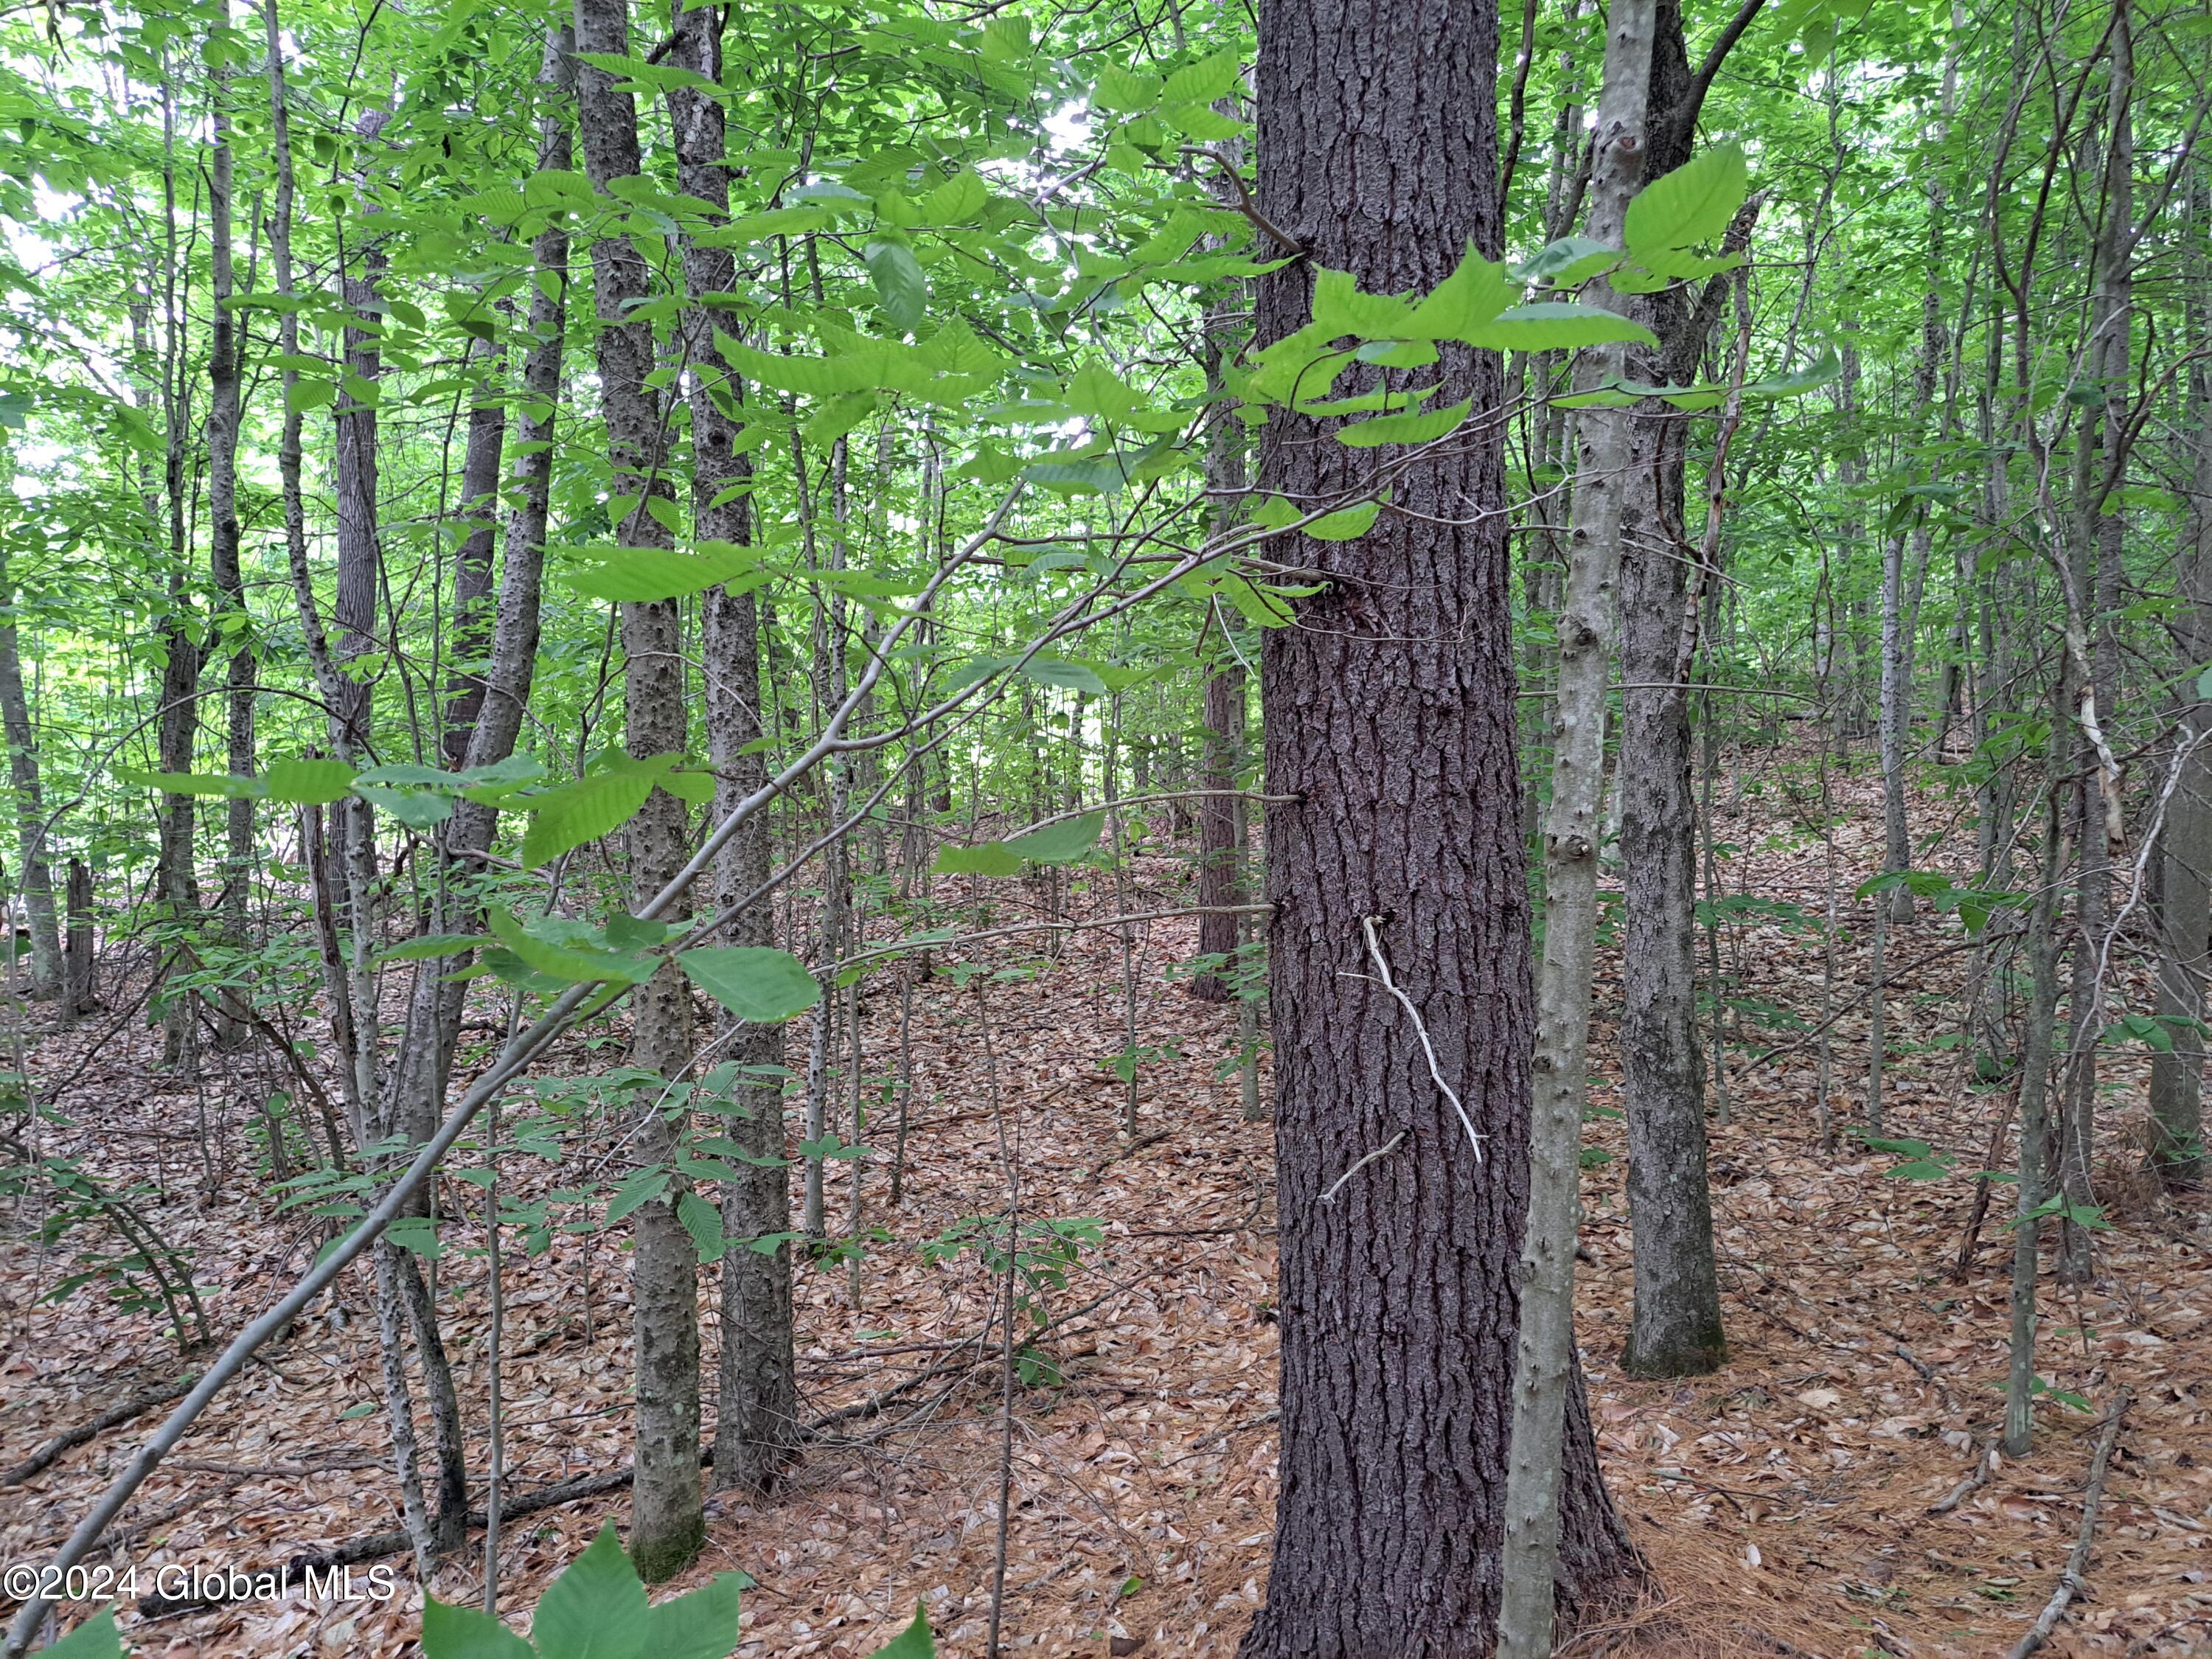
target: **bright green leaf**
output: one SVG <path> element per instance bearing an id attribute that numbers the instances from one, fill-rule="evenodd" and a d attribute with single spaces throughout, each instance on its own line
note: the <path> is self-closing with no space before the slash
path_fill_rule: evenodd
<path id="1" fill-rule="evenodd" d="M 1104 813 L 1092 812 L 1073 819 L 1052 823 L 1007 839 L 1002 846 L 1019 858 L 1042 863 L 1067 863 L 1081 857 L 1097 843 L 1103 829 Z"/>
<path id="2" fill-rule="evenodd" d="M 750 1023 L 766 1024 L 783 1022 L 816 1005 L 821 996 L 819 983 L 805 964 L 789 952 L 766 947 L 710 947 L 684 951 L 675 960 L 694 983 L 730 1012 Z"/>
<path id="3" fill-rule="evenodd" d="M 291 759 L 276 761 L 269 765 L 263 781 L 267 798 L 281 802 L 323 805 L 337 800 L 349 793 L 356 775 L 356 769 L 345 762 L 330 759 Z"/>
<path id="4" fill-rule="evenodd" d="M 609 1522 L 605 1523 L 587 1550 L 546 1589 L 537 1607 L 532 1636 L 542 1659 L 643 1659 L 648 1627 L 648 1605 L 646 1592 Z"/>
<path id="5" fill-rule="evenodd" d="M 434 1596 L 427 1596 L 424 1602 L 421 1644 L 423 1659 L 533 1659 L 534 1650 L 530 1644 L 507 1628 L 500 1620 L 475 1608 L 446 1604 Z"/>
<path id="6" fill-rule="evenodd" d="M 1681 167 L 1646 185 L 1629 204 L 1623 229 L 1629 252 L 1648 264 L 1668 251 L 1712 241 L 1723 233 L 1747 198 L 1749 171 L 1741 149 L 1726 144 L 1705 150 Z"/>

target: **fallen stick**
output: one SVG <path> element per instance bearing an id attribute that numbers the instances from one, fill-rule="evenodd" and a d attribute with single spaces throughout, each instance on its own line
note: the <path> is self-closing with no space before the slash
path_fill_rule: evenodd
<path id="1" fill-rule="evenodd" d="M 2011 1650 L 2008 1659 L 2027 1659 L 2048 1641 L 2071 1600 L 2087 1592 L 2086 1573 L 2109 1462 L 2123 1419 L 2133 1399 L 2130 1391 L 2122 1388 L 2106 1421 L 2089 1467 L 2077 1540 L 2052 1595 L 2031 1629 Z"/>
<path id="2" fill-rule="evenodd" d="M 179 1378 L 160 1388 L 134 1396 L 86 1422 L 51 1438 L 26 1461 L 0 1474 L 0 1486 L 22 1484 L 46 1470 L 66 1452 L 96 1437 L 99 1434 L 128 1421 L 155 1406 L 174 1400 L 187 1392 L 198 1380 L 197 1372 Z"/>
<path id="3" fill-rule="evenodd" d="M 402 1529 L 358 1537 L 325 1551 L 297 1554 L 287 1559 L 281 1569 L 285 1582 L 301 1585 L 308 1573 L 324 1575 L 333 1570 L 407 1553 L 413 1547 L 410 1535 Z M 502 1522 L 628 1487 L 632 1481 L 632 1470 L 624 1468 L 556 1483 L 533 1492 L 505 1496 L 501 1505 Z M 149 1620 L 220 1607 L 236 1598 L 221 1595 L 173 1596 L 149 1595 L 138 1599 L 139 1616 Z M 484 1510 L 471 1510 L 467 1518 L 468 1527 L 481 1531 L 488 1522 Z M 711 1463 L 711 1448 L 702 1462 Z"/>
<path id="4" fill-rule="evenodd" d="M 1931 1516 L 1945 1514 L 1955 1510 L 1965 1498 L 1988 1483 L 1997 1465 L 1997 1447 L 1993 1441 L 1984 1445 L 1972 1472 L 1944 1497 L 1929 1506 L 1926 1512 Z"/>
<path id="5" fill-rule="evenodd" d="M 994 1359 L 988 1352 L 978 1358 L 946 1360 L 872 1395 L 831 1411 L 801 1426 L 802 1442 L 822 1442 L 837 1425 L 876 1416 L 927 1382 L 948 1375 L 973 1371 Z M 628 1488 L 633 1481 L 633 1469 L 624 1468 L 579 1477 L 528 1493 L 503 1496 L 501 1505 L 501 1522 Z M 409 1534 L 402 1529 L 358 1537 L 323 1552 L 295 1555 L 283 1565 L 289 1582 L 299 1583 L 311 1571 L 319 1575 L 338 1568 L 407 1553 L 414 1547 Z M 218 1595 L 178 1597 L 144 1595 L 137 1601 L 140 1617 L 149 1620 L 222 1606 L 236 1598 Z M 1060 1331 L 1130 1287 L 1119 1285 L 1056 1318 L 1031 1334 L 1031 1343 Z M 955 1347 L 980 1349 L 992 1328 L 989 1325 Z M 481 1531 L 488 1521 L 484 1510 L 471 1510 L 466 1517 L 468 1528 Z M 713 1465 L 712 1444 L 702 1449 L 702 1467 Z"/>

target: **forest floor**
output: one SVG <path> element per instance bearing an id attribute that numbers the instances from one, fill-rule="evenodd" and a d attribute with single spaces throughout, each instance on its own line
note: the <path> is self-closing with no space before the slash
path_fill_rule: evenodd
<path id="1" fill-rule="evenodd" d="M 2009 1188 L 1998 1187 L 1963 1277 L 1953 1277 L 1974 1190 L 2009 1092 L 1971 1089 L 1954 1031 L 1966 958 L 1956 918 L 1929 916 L 1891 934 L 1886 1130 L 1957 1158 L 1948 1179 L 1895 1179 L 1899 1156 L 1858 1145 L 1869 1024 L 1862 999 L 1832 1029 L 1840 1144 L 1824 1148 L 1814 1112 L 1823 951 L 1796 913 L 1747 904 L 1723 946 L 1748 1021 L 1730 1049 L 1729 1120 L 1712 1128 L 1713 1194 L 1731 1358 L 1718 1373 L 1674 1384 L 1627 1381 L 1616 1368 L 1632 1289 L 1619 1121 L 1601 1117 L 1591 1139 L 1616 1156 L 1588 1170 L 1580 1333 L 1607 1478 L 1663 1592 L 1631 1620 L 1576 1637 L 1570 1652 L 2001 1655 L 2051 1594 L 2075 1540 L 2100 1414 L 2130 1389 L 2086 1580 L 2050 1652 L 2212 1653 L 2212 1235 L 2203 1200 L 2175 1203 L 2140 1175 L 2144 1066 L 2130 1050 L 2112 1056 L 2101 1118 L 2100 1279 L 2075 1293 L 2048 1277 L 2037 1448 L 1943 1515 L 1928 1510 L 1971 1474 L 1999 1416 L 2006 1354 Z M 866 1261 L 858 1309 L 843 1266 L 801 1269 L 801 1387 L 811 1414 L 896 1393 L 817 1437 L 773 1504 L 713 1500 L 709 1547 L 685 1584 L 733 1567 L 751 1574 L 741 1655 L 859 1659 L 926 1604 L 947 1656 L 980 1655 L 989 1601 L 1000 1443 L 997 1358 L 975 1349 L 994 1288 L 974 1252 L 935 1264 L 918 1247 L 964 1217 L 1002 1213 L 1006 1192 L 980 1019 L 985 1017 L 1026 1215 L 1099 1219 L 1104 1234 L 1048 1299 L 1060 1385 L 1017 1390 L 1006 1645 L 1041 1655 L 1231 1655 L 1262 1591 L 1276 1490 L 1270 1127 L 1239 1121 L 1232 1009 L 1196 1001 L 1164 970 L 1193 948 L 1190 922 L 1139 930 L 1141 1042 L 1175 1048 L 1143 1067 L 1136 1139 L 1121 1133 L 1121 963 L 1111 932 L 1075 933 L 1052 972 L 962 991 L 941 975 L 916 992 L 910 1032 L 915 1086 L 903 1205 L 891 1212 L 880 1164 L 866 1175 L 866 1218 L 893 1233 Z M 114 1561 L 271 1569 L 295 1553 L 394 1526 L 369 1283 L 359 1269 L 220 1399 L 125 1513 Z M 301 1216 L 272 1217 L 242 1126 L 270 1081 L 214 1057 L 198 1090 L 157 1071 L 158 1031 L 110 1016 L 51 1036 L 31 1056 L 33 1079 L 76 1127 L 46 1132 L 100 1170 L 157 1176 L 159 1224 L 194 1253 L 211 1325 L 226 1336 L 289 1285 L 316 1238 Z M 620 1250 L 562 1235 L 545 1255 L 508 1258 L 505 1382 L 512 1491 L 624 1464 L 629 1338 Z M 148 1315 L 115 1309 L 96 1285 L 43 1304 L 70 1253 L 40 1253 L 17 1213 L 0 1219 L 0 1463 L 185 1367 Z M 172 1656 L 399 1655 L 419 1623 L 420 1591 L 398 1562 L 400 1592 L 386 1602 L 285 1598 L 123 1625 L 143 1652 Z M 1729 892 L 1820 911 L 1829 881 L 1804 750 L 1753 750 L 1718 818 Z M 149 1413 L 0 1494 L 0 1558 L 41 1560 L 158 1418 Z M 439 1288 L 471 1431 L 482 1445 L 487 1310 L 480 1232 L 451 1225 Z M 502 1606 L 521 1608 L 624 1503 L 618 1495 L 535 1515 L 503 1534 Z M 1863 777 L 1839 783 L 1844 903 L 1878 858 L 1879 800 Z M 896 991 L 865 1006 L 868 1073 L 896 1055 Z M 1869 983 L 1865 927 L 1854 927 L 1838 962 L 1842 996 Z M 480 1595 L 480 1547 L 432 1586 L 447 1601 Z M 1609 1068 L 1618 959 L 1607 963 L 1595 1063 Z M 1172 901 L 1184 878 L 1165 858 L 1144 870 L 1146 886 Z M 1958 818 L 1938 774 L 1916 822 Z M 569 1043 L 552 1069 L 592 1071 L 609 1058 Z M 441 1206 L 482 1212 L 477 1189 L 448 1182 Z M 552 1182 L 517 1154 L 502 1167 L 519 1186 Z M 711 1402 L 712 1275 L 702 1273 Z"/>

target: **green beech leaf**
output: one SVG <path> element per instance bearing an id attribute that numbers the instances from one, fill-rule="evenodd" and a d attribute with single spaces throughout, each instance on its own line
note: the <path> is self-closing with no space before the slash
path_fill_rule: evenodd
<path id="1" fill-rule="evenodd" d="M 891 1642 L 878 1650 L 872 1659 L 937 1659 L 933 1637 L 923 1608 L 918 1604 L 914 1620 Z"/>
<path id="2" fill-rule="evenodd" d="M 1176 70 L 1168 76 L 1160 94 L 1160 101 L 1167 105 L 1209 104 L 1241 88 L 1243 78 L 1242 61 L 1237 52 L 1232 49 L 1220 52 Z"/>
<path id="3" fill-rule="evenodd" d="M 1160 77 L 1109 63 L 1101 74 L 1092 92 L 1091 102 L 1097 108 L 1122 113 L 1135 112 L 1150 107 L 1160 100 L 1162 85 Z"/>
<path id="4" fill-rule="evenodd" d="M 1571 288 L 1620 262 L 1619 252 L 1589 237 L 1569 236 L 1548 244 L 1516 269 L 1515 274 L 1525 281 L 1549 283 L 1559 288 Z"/>
<path id="5" fill-rule="evenodd" d="M 267 799 L 293 804 L 324 805 L 337 801 L 349 793 L 356 775 L 356 769 L 347 763 L 331 759 L 295 759 L 275 761 L 269 766 L 262 781 Z"/>
<path id="6" fill-rule="evenodd" d="M 1364 535 L 1371 528 L 1381 509 L 1380 501 L 1371 501 L 1329 514 L 1305 526 L 1304 533 L 1318 540 L 1329 541 L 1348 541 Z"/>
<path id="7" fill-rule="evenodd" d="M 939 849 L 933 868 L 939 874 L 972 874 L 1000 878 L 1020 875 L 1022 865 L 1018 857 L 1008 850 L 1004 843 L 994 841 L 967 847 L 948 845 Z"/>
<path id="8" fill-rule="evenodd" d="M 1613 342 L 1637 342 L 1655 346 L 1659 343 L 1649 329 L 1626 317 L 1595 307 L 1560 301 L 1542 301 L 1509 308 L 1464 337 L 1472 344 L 1493 349 L 1528 351 L 1571 349 Z"/>
<path id="9" fill-rule="evenodd" d="M 931 191 L 920 204 L 925 222 L 933 225 L 960 224 L 982 213 L 992 198 L 986 183 L 972 171 L 963 171 Z"/>
<path id="10" fill-rule="evenodd" d="M 701 1262 L 708 1264 L 719 1260 L 726 1247 L 719 1210 L 695 1191 L 687 1189 L 679 1195 L 675 1206 L 678 1220 L 692 1238 Z M 729 1637 L 727 1644 L 713 1651 L 712 1659 L 724 1659 L 735 1642 L 737 1607 L 734 1589 L 730 1594 Z M 665 1651 L 656 1641 L 653 1650 L 656 1659 L 660 1659 Z M 702 1165 L 711 1161 L 693 1159 L 687 1163 Z"/>
<path id="11" fill-rule="evenodd" d="M 201 775 L 155 772 L 129 767 L 116 768 L 117 781 L 127 785 L 153 788 L 167 794 L 234 798 L 259 798 L 264 792 L 263 781 L 223 775 Z"/>
<path id="12" fill-rule="evenodd" d="M 415 790 L 398 790 L 356 782 L 351 792 L 412 830 L 428 831 L 451 817 L 456 803 L 450 794 Z"/>
<path id="13" fill-rule="evenodd" d="M 1746 398 L 1791 397 L 1825 386 L 1841 377 L 1843 363 L 1832 346 L 1814 363 L 1794 372 L 1746 382 L 1741 389 Z"/>
<path id="14" fill-rule="evenodd" d="M 548 977 L 575 984 L 604 981 L 637 982 L 649 977 L 657 964 L 649 956 L 617 952 L 556 942 L 524 927 L 504 905 L 489 906 L 486 920 L 494 935 L 530 969 Z"/>
<path id="15" fill-rule="evenodd" d="M 1081 857 L 1097 843 L 1105 823 L 1103 811 L 1036 829 L 1010 838 L 1001 844 L 1011 853 L 1022 859 L 1045 863 L 1067 863 Z"/>
<path id="16" fill-rule="evenodd" d="M 787 1020 L 815 1006 L 821 995 L 819 982 L 800 961 L 788 951 L 766 947 L 708 947 L 682 951 L 675 960 L 694 983 L 730 1012 L 751 1024 L 771 1024 Z"/>
<path id="17" fill-rule="evenodd" d="M 1115 495 L 1123 489 L 1127 483 L 1120 468 L 1109 461 L 1088 460 L 1071 462 L 1048 461 L 1034 463 L 1023 469 L 1023 476 L 1030 482 L 1059 494 Z"/>
<path id="18" fill-rule="evenodd" d="M 1023 665 L 1022 673 L 1036 684 L 1101 696 L 1109 695 L 1109 689 L 1096 668 L 1086 663 L 1035 656 Z"/>
<path id="19" fill-rule="evenodd" d="M 533 1659 L 534 1650 L 530 1644 L 507 1629 L 500 1620 L 475 1608 L 448 1605 L 430 1595 L 425 1599 L 421 1644 L 423 1659 Z"/>
<path id="20" fill-rule="evenodd" d="M 1469 240 L 1461 262 L 1453 273 L 1413 308 L 1406 337 L 1413 340 L 1460 339 L 1474 344 L 1474 333 L 1519 298 L 1522 285 L 1507 276 L 1503 267 L 1484 258 Z"/>
<path id="21" fill-rule="evenodd" d="M 1741 148 L 1729 144 L 1708 149 L 1678 168 L 1646 185 L 1628 205 L 1623 234 L 1630 252 L 1649 266 L 1671 251 L 1714 240 L 1723 233 L 1746 198 L 1748 187 L 1748 167 Z"/>
<path id="22" fill-rule="evenodd" d="M 671 1183 L 672 1176 L 668 1170 L 655 1167 L 637 1170 L 624 1180 L 611 1198 L 602 1220 L 602 1224 L 612 1225 L 662 1194 Z"/>
<path id="23" fill-rule="evenodd" d="M 1323 269 L 1316 270 L 1313 298 L 1313 326 L 1329 340 L 1350 334 L 1366 340 L 1407 338 L 1414 332 L 1414 310 L 1403 298 L 1362 293 L 1350 272 Z"/>
<path id="24" fill-rule="evenodd" d="M 489 942 L 480 936 L 453 934 L 429 934 L 410 939 L 376 953 L 377 961 L 397 961 L 436 959 L 463 954 Z"/>
<path id="25" fill-rule="evenodd" d="M 568 556 L 556 568 L 567 585 L 592 598 L 617 602 L 653 602 L 691 595 L 717 585 L 738 585 L 744 579 L 761 577 L 761 556 L 756 550 L 712 541 L 700 544 L 693 552 L 646 547 L 568 546 L 557 550 Z"/>
<path id="26" fill-rule="evenodd" d="M 1419 444 L 1434 441 L 1453 431 L 1465 420 L 1471 408 L 1471 398 L 1441 410 L 1380 416 L 1352 423 L 1337 430 L 1337 441 L 1353 448 L 1376 447 L 1386 444 Z"/>
<path id="27" fill-rule="evenodd" d="M 42 1659 L 122 1659 L 124 1652 L 119 1632 L 111 1613 L 104 1611 L 83 1622 L 52 1645 L 42 1650 Z"/>
<path id="28" fill-rule="evenodd" d="M 532 815 L 521 852 L 525 868 L 532 868 L 617 830 L 643 807 L 657 779 L 651 774 L 609 769 L 523 802 Z"/>
<path id="29" fill-rule="evenodd" d="M 407 763 L 390 763 L 365 769 L 355 774 L 355 785 L 363 784 L 415 788 L 430 787 L 459 788 L 469 781 L 464 775 L 437 768 Z"/>
<path id="30" fill-rule="evenodd" d="M 586 1552 L 553 1582 L 538 1601 L 532 1637 L 541 1659 L 644 1659 L 648 1626 L 648 1604 L 646 1592 L 609 1522 L 605 1523 Z"/>
<path id="31" fill-rule="evenodd" d="M 726 1659 L 738 1642 L 741 1593 L 754 1583 L 749 1574 L 732 1571 L 718 1574 L 707 1586 L 652 1607 L 648 1614 L 647 1650 L 650 1659 Z M 714 1221 L 714 1238 L 721 1239 L 718 1215 Z"/>
<path id="32" fill-rule="evenodd" d="M 910 247 L 903 241 L 878 236 L 867 240 L 862 254 L 884 315 L 897 328 L 910 331 L 919 327 L 925 317 L 927 301 L 927 281 Z"/>

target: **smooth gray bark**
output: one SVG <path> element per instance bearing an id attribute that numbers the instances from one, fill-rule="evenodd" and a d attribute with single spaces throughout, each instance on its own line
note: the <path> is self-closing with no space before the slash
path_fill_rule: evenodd
<path id="1" fill-rule="evenodd" d="M 1527 1225 L 1522 1247 L 1519 1325 L 1504 1498 L 1498 1652 L 1510 1659 L 1537 1659 L 1553 1650 L 1564 1462 L 1562 1437 L 1575 1358 L 1573 1293 L 1583 1121 L 1587 1102 L 1587 1048 L 1595 950 L 1608 678 L 1624 539 L 1652 533 L 1654 526 L 1631 520 L 1644 498 L 1633 477 L 1640 424 L 1633 410 L 1596 407 L 1579 410 L 1565 577 L 1559 617 L 1550 801 L 1543 828 L 1546 908 L 1543 954 L 1536 978 L 1536 1029 Z M 1644 180 L 1648 97 L 1658 7 L 1650 0 L 1616 0 L 1608 14 L 1586 228 L 1593 240 L 1619 246 L 1629 204 Z M 1624 377 L 1628 365 L 1624 346 L 1587 348 L 1576 370 L 1577 391 Z M 1626 312 L 1626 298 L 1596 283 L 1586 301 Z"/>

